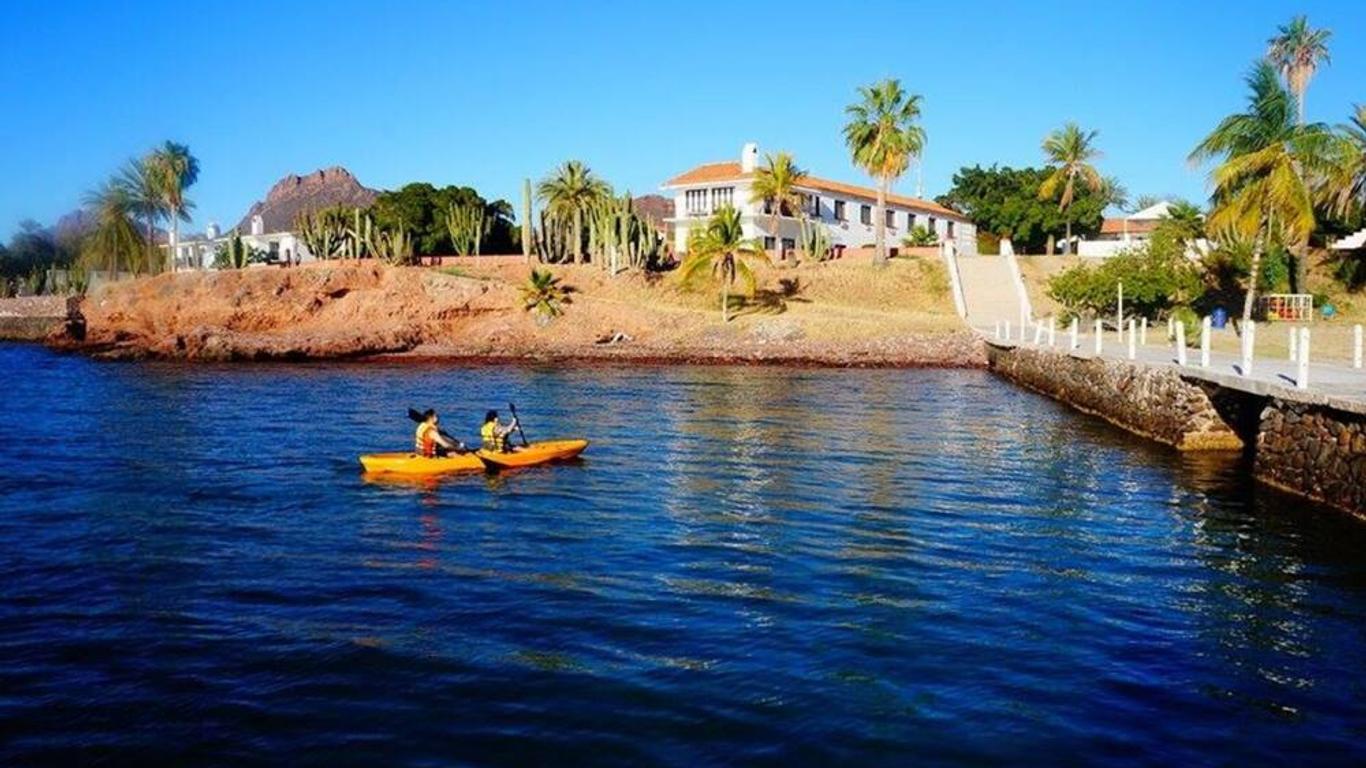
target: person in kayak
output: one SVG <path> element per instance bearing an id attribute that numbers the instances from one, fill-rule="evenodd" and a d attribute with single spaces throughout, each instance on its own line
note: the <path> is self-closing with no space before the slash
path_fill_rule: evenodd
<path id="1" fill-rule="evenodd" d="M 507 426 L 503 426 L 499 421 L 499 416 L 497 410 L 489 410 L 480 431 L 482 446 L 483 450 L 495 452 L 510 452 L 516 449 L 509 444 L 508 437 L 518 428 L 518 422 L 516 418 Z"/>
<path id="2" fill-rule="evenodd" d="M 453 439 L 441 432 L 438 425 L 439 417 L 433 409 L 428 409 L 423 414 L 423 419 L 418 425 L 415 435 L 415 452 L 422 456 L 430 458 L 447 455 L 453 453 L 463 453 L 467 450 L 461 442 Z"/>

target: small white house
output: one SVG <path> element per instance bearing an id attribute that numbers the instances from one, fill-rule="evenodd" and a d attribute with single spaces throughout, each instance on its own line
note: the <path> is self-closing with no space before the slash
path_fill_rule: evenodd
<path id="1" fill-rule="evenodd" d="M 759 166 L 759 149 L 756 143 L 746 143 L 738 161 L 703 164 L 678 175 L 663 184 L 662 189 L 674 198 L 674 216 L 666 221 L 674 227 L 676 252 L 686 252 L 690 228 L 704 224 L 714 211 L 729 204 L 739 211 L 745 237 L 759 239 L 768 251 L 796 249 L 800 234 L 800 220 L 794 211 L 783 211 L 777 220 L 776 231 L 772 231 L 771 215 L 764 201 L 751 201 L 752 181 Z M 806 201 L 804 213 L 808 221 L 819 222 L 827 226 L 833 246 L 852 249 L 875 244 L 874 220 L 877 190 L 807 175 L 798 187 Z M 952 242 L 960 254 L 976 254 L 976 226 L 962 214 L 928 200 L 891 194 L 886 199 L 887 247 L 901 247 L 901 242 L 917 225 L 935 233 L 940 243 Z"/>
<path id="2" fill-rule="evenodd" d="M 263 218 L 259 214 L 251 217 L 249 232 L 239 234 L 245 246 L 266 253 L 270 263 L 291 263 L 314 260 L 305 245 L 292 231 L 266 232 Z M 176 268 L 211 269 L 217 249 L 226 245 L 232 233 L 222 234 L 216 224 L 210 223 L 203 234 L 185 236 L 176 245 Z"/>
<path id="3" fill-rule="evenodd" d="M 1169 216 L 1170 202 L 1163 201 L 1123 218 L 1107 218 L 1103 220 L 1099 234 L 1093 238 L 1078 240 L 1078 256 L 1103 258 L 1113 256 L 1123 251 L 1146 242 L 1161 221 Z"/>

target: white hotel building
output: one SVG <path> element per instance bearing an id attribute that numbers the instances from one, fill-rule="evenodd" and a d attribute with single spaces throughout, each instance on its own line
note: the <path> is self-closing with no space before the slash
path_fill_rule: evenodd
<path id="1" fill-rule="evenodd" d="M 770 231 L 771 217 L 764 201 L 751 201 L 751 184 L 759 163 L 758 144 L 745 144 L 739 161 L 703 164 L 671 179 L 661 187 L 674 198 L 675 216 L 668 220 L 674 227 L 676 252 L 686 251 L 690 228 L 703 223 L 716 210 L 728 204 L 738 209 L 746 238 L 761 239 L 766 250 L 795 249 L 801 231 L 798 217 L 787 215 L 778 217 L 777 232 Z M 833 246 L 851 249 L 874 245 L 877 190 L 808 176 L 797 187 L 806 200 L 806 219 L 826 225 Z M 976 255 L 976 227 L 963 215 L 936 203 L 918 198 L 889 194 L 886 199 L 887 247 L 902 248 L 901 241 L 918 225 L 936 233 L 939 243 L 952 243 L 959 254 Z"/>

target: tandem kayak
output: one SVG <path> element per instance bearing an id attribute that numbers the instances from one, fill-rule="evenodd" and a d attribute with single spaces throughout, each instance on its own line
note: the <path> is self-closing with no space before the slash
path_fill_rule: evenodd
<path id="1" fill-rule="evenodd" d="M 402 453 L 397 452 L 368 454 L 360 456 L 360 463 L 367 473 L 383 474 L 428 475 L 466 471 L 479 471 L 484 469 L 485 465 L 475 453 L 469 453 L 438 457 L 425 457 L 412 452 Z"/>
<path id="2" fill-rule="evenodd" d="M 577 439 L 534 442 L 524 447 L 517 447 L 514 451 L 500 452 L 481 450 L 475 454 L 487 467 L 501 469 L 533 466 L 545 463 L 573 459 L 583 452 L 588 445 L 588 440 Z"/>

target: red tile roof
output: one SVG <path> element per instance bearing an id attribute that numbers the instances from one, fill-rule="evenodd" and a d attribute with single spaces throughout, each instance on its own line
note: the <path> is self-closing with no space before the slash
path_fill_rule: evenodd
<path id="1" fill-rule="evenodd" d="M 744 173 L 738 161 L 702 164 L 665 182 L 664 188 L 728 181 L 740 181 L 753 177 L 753 173 Z M 838 182 L 807 175 L 798 186 L 811 189 L 873 200 L 878 196 L 876 189 Z M 967 216 L 931 201 L 913 197 L 890 194 L 887 197 L 887 203 L 937 214 L 967 222 Z"/>
<path id="2" fill-rule="evenodd" d="M 1105 235 L 1122 235 L 1126 232 L 1131 235 L 1140 234 L 1148 234 L 1155 230 L 1160 221 L 1155 219 L 1138 219 L 1106 218 L 1102 223 L 1100 234 Z"/>

